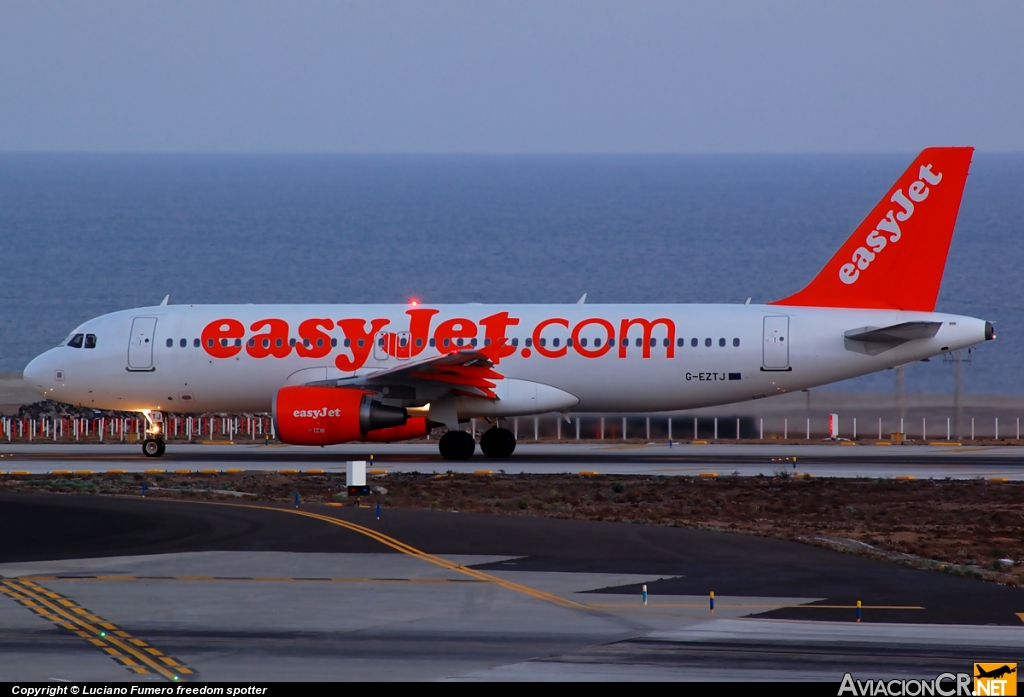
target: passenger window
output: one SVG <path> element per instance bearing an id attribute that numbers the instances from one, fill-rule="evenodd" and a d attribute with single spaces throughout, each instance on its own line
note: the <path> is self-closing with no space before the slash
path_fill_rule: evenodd
<path id="1" fill-rule="evenodd" d="M 170 348 L 173 347 L 173 343 L 174 343 L 172 338 L 168 338 L 165 343 L 166 347 Z"/>
<path id="2" fill-rule="evenodd" d="M 382 336 L 379 340 L 379 347 L 383 348 L 385 344 L 385 338 L 383 337 Z M 320 345 L 319 342 L 318 345 Z"/>
<path id="3" fill-rule="evenodd" d="M 641 347 L 643 345 L 643 341 L 642 338 L 637 338 L 636 341 L 636 345 L 637 347 Z"/>
<path id="4" fill-rule="evenodd" d="M 200 339 L 196 338 L 193 342 L 193 346 L 198 349 L 201 345 Z M 212 342 L 211 345 L 212 347 Z"/>
<path id="5" fill-rule="evenodd" d="M 221 346 L 223 347 L 227 347 L 228 345 L 228 339 L 224 338 L 222 338 L 221 341 Z"/>
<path id="6" fill-rule="evenodd" d="M 363 338 L 359 338 L 357 342 L 359 348 L 363 348 L 365 344 Z"/>
<path id="7" fill-rule="evenodd" d="M 317 341 L 317 346 L 318 348 L 322 348 L 324 344 L 324 342 L 323 338 L 318 338 Z"/>
<path id="8" fill-rule="evenodd" d="M 724 338 L 720 338 L 719 341 L 719 346 L 721 347 L 725 347 L 726 345 L 726 339 Z"/>
<path id="9" fill-rule="evenodd" d="M 423 339 L 418 337 L 415 341 L 416 348 L 417 347 L 422 347 L 423 345 Z"/>
<path id="10" fill-rule="evenodd" d="M 296 339 L 293 337 L 289 339 L 289 345 L 290 347 L 294 347 L 296 344 Z"/>
<path id="11" fill-rule="evenodd" d="M 539 346 L 542 347 L 546 347 L 546 339 L 542 337 L 542 338 L 539 339 Z"/>
<path id="12" fill-rule="evenodd" d="M 262 341 L 262 346 L 265 350 L 270 348 L 270 339 L 265 337 Z"/>
<path id="13" fill-rule="evenodd" d="M 283 341 L 280 337 L 275 340 L 275 346 L 278 347 L 282 347 L 283 345 Z"/>
<path id="14" fill-rule="evenodd" d="M 351 342 L 349 338 L 345 338 L 343 344 L 345 348 L 349 348 L 351 346 Z"/>
<path id="15" fill-rule="evenodd" d="M 586 349 L 588 342 L 589 341 L 585 338 L 581 338 L 580 341 L 580 346 Z"/>
<path id="16" fill-rule="evenodd" d="M 602 339 L 600 338 L 595 338 L 594 343 L 594 347 L 599 348 L 602 344 Z M 613 345 L 612 340 L 609 340 L 609 345 Z"/>
<path id="17" fill-rule="evenodd" d="M 310 339 L 306 338 L 303 339 L 303 344 L 306 348 L 310 348 L 311 347 L 311 343 Z"/>
<path id="18" fill-rule="evenodd" d="M 436 347 L 436 342 L 434 338 L 430 338 L 428 342 L 429 346 L 433 348 Z"/>
<path id="19" fill-rule="evenodd" d="M 484 341 L 484 345 L 485 347 L 490 346 L 491 342 L 492 341 L 488 338 L 485 338 Z"/>
<path id="20" fill-rule="evenodd" d="M 740 339 L 738 338 L 734 338 L 733 341 L 733 346 L 735 347 L 739 347 L 740 345 Z"/>
<path id="21" fill-rule="evenodd" d="M 235 341 L 234 343 L 236 347 L 240 347 L 242 346 L 242 342 L 240 338 L 239 339 L 235 339 Z"/>
<path id="22" fill-rule="evenodd" d="M 663 345 L 664 347 L 668 347 L 670 344 L 670 340 L 667 338 L 666 337 L 663 341 Z"/>
<path id="23" fill-rule="evenodd" d="M 615 345 L 615 339 L 613 338 L 609 338 L 607 344 L 610 347 L 614 347 Z"/>
<path id="24" fill-rule="evenodd" d="M 695 337 L 691 339 L 691 347 L 697 347 L 698 345 L 698 339 Z"/>
<path id="25" fill-rule="evenodd" d="M 464 341 L 462 338 L 458 338 L 456 341 L 456 345 L 460 347 L 463 346 Z"/>
<path id="26" fill-rule="evenodd" d="M 250 338 L 247 343 L 248 346 L 250 347 L 254 347 L 255 345 L 255 340 L 254 338 Z"/>
<path id="27" fill-rule="evenodd" d="M 683 338 L 677 338 L 677 347 L 684 347 L 685 345 L 685 339 Z"/>
<path id="28" fill-rule="evenodd" d="M 407 344 L 407 340 L 408 341 L 406 337 L 401 337 L 399 340 L 399 346 L 404 348 Z"/>
<path id="29" fill-rule="evenodd" d="M 183 339 L 180 339 L 179 345 L 182 349 L 183 348 L 187 347 L 187 339 L 181 338 Z"/>
<path id="30" fill-rule="evenodd" d="M 332 338 L 330 344 L 331 342 L 331 347 L 337 347 L 337 344 L 338 342 L 336 338 Z"/>
<path id="31" fill-rule="evenodd" d="M 531 347 L 532 345 L 532 338 L 526 338 L 525 341 L 525 346 L 527 347 Z"/>
<path id="32" fill-rule="evenodd" d="M 213 348 L 214 344 L 214 339 L 210 338 L 207 341 L 207 345 L 209 348 Z"/>
<path id="33" fill-rule="evenodd" d="M 84 334 L 76 334 L 68 343 L 67 345 L 73 348 L 82 348 L 84 338 Z"/>
<path id="34" fill-rule="evenodd" d="M 657 343 L 656 339 L 652 337 L 649 342 L 651 347 L 655 347 L 657 344 Z"/>
<path id="35" fill-rule="evenodd" d="M 445 347 L 449 347 L 450 345 L 450 340 L 449 338 L 445 338 L 443 341 L 443 346 Z"/>
<path id="36" fill-rule="evenodd" d="M 710 338 L 706 338 L 705 341 L 705 346 L 708 347 L 712 346 L 712 339 Z"/>
<path id="37" fill-rule="evenodd" d="M 472 347 L 476 347 L 478 342 L 476 338 L 472 338 L 470 341 L 470 343 Z"/>
<path id="38" fill-rule="evenodd" d="M 573 345 L 573 340 L 571 337 L 566 340 L 566 346 L 568 347 L 572 347 Z"/>
<path id="39" fill-rule="evenodd" d="M 553 339 L 553 347 L 558 347 L 560 343 L 560 339 L 556 337 L 556 338 Z"/>
<path id="40" fill-rule="evenodd" d="M 95 334 L 86 334 L 85 339 L 84 348 L 88 349 L 92 349 L 96 348 L 97 339 Z"/>
<path id="41" fill-rule="evenodd" d="M 517 337 L 511 340 L 511 345 L 514 347 L 518 347 L 519 343 L 519 341 Z"/>

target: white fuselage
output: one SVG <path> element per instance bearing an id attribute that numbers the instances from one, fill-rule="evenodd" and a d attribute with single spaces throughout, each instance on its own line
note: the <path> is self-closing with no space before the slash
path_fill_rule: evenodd
<path id="1" fill-rule="evenodd" d="M 230 412 L 268 412 L 280 387 L 368 374 L 455 350 L 460 339 L 464 349 L 475 339 L 479 347 L 505 339 L 508 354 L 494 367 L 504 378 L 553 387 L 573 398 L 519 408 L 519 413 L 569 409 L 580 412 L 677 410 L 756 399 L 851 378 L 974 345 L 987 338 L 984 320 L 940 313 L 752 305 L 461 305 L 422 306 L 418 328 L 407 305 L 178 305 L 139 308 L 105 315 L 84 323 L 71 334 L 95 335 L 94 348 L 63 345 L 38 356 L 25 369 L 25 382 L 50 399 L 99 409 L 158 410 L 179 413 Z M 917 321 L 942 322 L 934 337 L 912 340 L 873 354 L 852 347 L 844 333 Z M 494 413 L 492 400 L 465 397 L 458 400 L 460 418 Z M 407 347 L 390 356 L 373 330 L 396 333 Z M 329 319 L 331 328 L 303 336 L 299 326 L 312 318 Z M 227 337 L 209 327 L 226 318 L 245 331 Z M 372 342 L 362 359 L 354 349 L 360 331 Z M 413 396 L 403 406 L 423 406 Z M 268 335 L 265 319 L 277 320 Z M 279 355 L 258 356 L 269 349 Z"/>

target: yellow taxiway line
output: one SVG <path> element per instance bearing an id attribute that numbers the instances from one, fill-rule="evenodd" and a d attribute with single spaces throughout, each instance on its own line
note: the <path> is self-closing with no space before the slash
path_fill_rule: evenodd
<path id="1" fill-rule="evenodd" d="M 34 581 L 25 579 L 5 579 L 0 586 L 0 591 L 12 598 L 41 617 L 65 629 L 73 632 L 138 674 L 148 674 L 147 667 L 173 682 L 182 682 L 182 675 L 190 675 L 194 672 L 172 657 L 167 656 L 144 641 L 133 636 L 119 627 L 107 621 L 62 595 L 41 586 Z"/>

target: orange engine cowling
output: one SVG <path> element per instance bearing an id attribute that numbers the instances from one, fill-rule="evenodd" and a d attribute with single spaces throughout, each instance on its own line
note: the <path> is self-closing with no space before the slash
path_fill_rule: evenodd
<path id="1" fill-rule="evenodd" d="M 289 386 L 279 389 L 274 399 L 273 412 L 278 437 L 287 444 L 324 446 L 366 439 L 372 432 L 405 430 L 412 426 L 404 408 L 386 406 L 372 400 L 371 392 L 355 389 L 324 387 Z"/>
<path id="2" fill-rule="evenodd" d="M 393 442 L 423 437 L 427 435 L 430 431 L 426 417 L 414 417 L 408 419 L 405 425 L 371 431 L 364 436 L 362 440 L 373 442 Z"/>

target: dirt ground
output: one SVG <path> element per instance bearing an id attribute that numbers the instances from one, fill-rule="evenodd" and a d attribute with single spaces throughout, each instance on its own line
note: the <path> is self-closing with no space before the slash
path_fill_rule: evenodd
<path id="1" fill-rule="evenodd" d="M 802 479 L 781 476 L 704 478 L 554 475 L 454 475 L 395 474 L 371 478 L 370 487 L 376 491 L 360 501 L 363 505 L 467 511 L 711 529 L 800 540 L 851 553 L 881 557 L 905 564 L 1015 585 L 1024 583 L 1024 483 L 980 480 Z M 292 474 L 248 472 L 234 474 L 47 476 L 0 477 L 0 491 L 44 491 L 139 496 L 145 481 L 148 496 L 226 499 L 244 501 L 293 501 L 297 492 L 302 502 L 356 504 L 344 494 L 345 475 Z"/>

